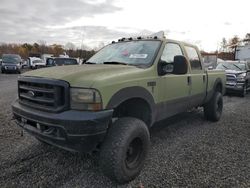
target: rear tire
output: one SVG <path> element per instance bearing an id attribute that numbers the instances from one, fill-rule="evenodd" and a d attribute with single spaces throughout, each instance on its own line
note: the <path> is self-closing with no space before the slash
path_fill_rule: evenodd
<path id="1" fill-rule="evenodd" d="M 204 105 L 204 115 L 207 120 L 214 121 L 219 121 L 220 117 L 221 118 L 223 107 L 223 98 L 221 93 L 217 91 L 216 91 L 213 96 L 208 103 Z"/>
<path id="2" fill-rule="evenodd" d="M 144 163 L 147 154 L 149 149 L 150 141 L 149 131 L 145 123 L 139 119 L 127 117 L 118 119 L 110 128 L 108 132 L 104 142 L 101 147 L 100 158 L 100 165 L 105 175 L 109 177 L 112 180 L 122 184 L 132 180 L 139 175 Z"/>

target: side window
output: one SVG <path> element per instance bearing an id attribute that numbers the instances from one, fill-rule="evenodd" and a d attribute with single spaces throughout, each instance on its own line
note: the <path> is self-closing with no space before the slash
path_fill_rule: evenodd
<path id="1" fill-rule="evenodd" d="M 179 45 L 174 43 L 168 43 L 166 44 L 161 57 L 161 60 L 166 62 L 167 63 L 173 63 L 174 59 L 175 56 L 179 55 L 183 55 L 182 51 Z"/>
<path id="2" fill-rule="evenodd" d="M 194 70 L 201 70 L 202 68 L 200 59 L 197 52 L 195 48 L 189 46 L 185 46 L 186 51 L 191 65 L 191 69 Z"/>

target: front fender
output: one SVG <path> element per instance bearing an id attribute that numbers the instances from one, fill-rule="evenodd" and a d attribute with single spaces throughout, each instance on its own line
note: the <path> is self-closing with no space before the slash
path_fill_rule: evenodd
<path id="1" fill-rule="evenodd" d="M 127 100 L 135 98 L 139 98 L 145 100 L 149 105 L 151 109 L 152 115 L 153 120 L 155 116 L 155 103 L 153 97 L 149 91 L 142 87 L 136 86 L 132 86 L 134 87 L 130 87 L 124 88 L 115 93 L 111 98 L 108 103 L 106 107 L 106 109 L 113 109 L 119 106 L 119 105 Z"/>

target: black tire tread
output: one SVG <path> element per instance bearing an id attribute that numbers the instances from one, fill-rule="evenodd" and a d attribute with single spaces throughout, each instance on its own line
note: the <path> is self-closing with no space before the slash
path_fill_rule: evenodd
<path id="1" fill-rule="evenodd" d="M 243 87 L 243 89 L 240 94 L 241 97 L 245 97 L 247 93 L 247 87 L 246 83 Z"/>
<path id="2" fill-rule="evenodd" d="M 116 121 L 112 126 L 108 132 L 105 142 L 102 146 L 100 156 L 100 165 L 105 175 L 109 177 L 110 179 L 115 181 L 119 183 L 123 183 L 127 182 L 131 180 L 138 175 L 141 169 L 139 169 L 138 173 L 134 174 L 133 177 L 127 176 L 123 173 L 123 170 L 119 168 L 121 161 L 121 157 L 119 157 L 119 153 L 121 153 L 121 145 L 127 142 L 127 138 L 128 134 L 134 130 L 135 128 L 141 131 L 144 131 L 148 139 L 148 146 L 149 144 L 149 132 L 147 127 L 144 122 L 138 119 L 130 117 L 124 117 L 126 118 L 121 118 Z M 143 164 L 141 167 L 142 168 Z"/>
<path id="3" fill-rule="evenodd" d="M 219 121 L 220 117 L 221 116 L 217 117 L 216 112 L 214 108 L 214 106 L 216 102 L 217 98 L 222 98 L 222 94 L 220 92 L 216 91 L 213 96 L 208 103 L 204 105 L 204 115 L 207 120 L 213 121 L 216 122 L 214 121 Z"/>

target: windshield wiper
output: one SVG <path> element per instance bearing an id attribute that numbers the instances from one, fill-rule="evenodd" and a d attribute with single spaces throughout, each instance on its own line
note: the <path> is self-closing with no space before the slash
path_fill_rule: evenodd
<path id="1" fill-rule="evenodd" d="M 222 64 L 222 65 L 225 69 L 229 69 L 229 68 Z"/>
<path id="2" fill-rule="evenodd" d="M 95 64 L 97 63 L 91 62 L 86 62 L 83 64 Z"/>
<path id="3" fill-rule="evenodd" d="M 132 65 L 127 63 L 115 61 L 106 61 L 108 62 L 103 62 L 103 64 L 110 64 L 123 65 Z"/>
<path id="4" fill-rule="evenodd" d="M 232 64 L 240 70 L 242 70 L 240 67 L 234 64 Z"/>

